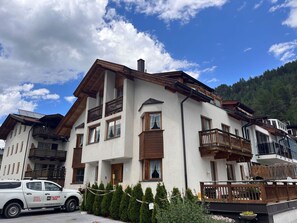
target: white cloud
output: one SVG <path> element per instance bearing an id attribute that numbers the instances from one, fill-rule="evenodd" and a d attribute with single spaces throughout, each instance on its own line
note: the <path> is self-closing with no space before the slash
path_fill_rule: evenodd
<path id="1" fill-rule="evenodd" d="M 76 99 L 76 97 L 72 96 L 65 96 L 64 99 L 70 103 L 73 104 Z"/>
<path id="2" fill-rule="evenodd" d="M 247 3 L 245 0 L 240 6 L 241 7 L 237 8 L 237 11 L 241 11 L 242 10 L 246 7 Z"/>
<path id="3" fill-rule="evenodd" d="M 289 8 L 289 14 L 287 18 L 282 22 L 282 24 L 292 28 L 297 28 L 297 1 L 295 0 L 287 0 L 283 2 L 285 3 L 278 4 L 273 6 L 269 9 L 269 12 L 274 12 L 280 9 L 281 8 Z M 272 1 L 273 4 L 278 2 L 276 1 Z"/>
<path id="4" fill-rule="evenodd" d="M 252 48 L 250 47 L 248 47 L 243 50 L 244 53 L 252 50 Z"/>
<path id="5" fill-rule="evenodd" d="M 216 78 L 213 78 L 209 80 L 208 79 L 207 83 L 214 83 L 220 81 Z"/>
<path id="6" fill-rule="evenodd" d="M 0 118 L 1 118 L 11 113 L 16 113 L 18 109 L 21 109 L 30 111 L 34 111 L 34 110 L 37 106 L 39 101 L 42 100 L 55 100 L 59 99 L 60 96 L 56 94 L 51 94 L 49 90 L 44 88 L 40 89 L 34 89 L 34 85 L 32 84 L 25 84 L 23 85 L 10 87 L 5 89 L 1 95 L 0 93 Z"/>
<path id="7" fill-rule="evenodd" d="M 141 0 L 116 0 L 115 2 L 119 3 L 122 2 L 126 4 L 126 8 L 130 10 L 133 6 L 137 12 L 146 14 L 147 15 L 156 15 L 162 20 L 168 22 L 174 20 L 179 20 L 183 22 L 187 22 L 197 14 L 201 10 L 211 7 L 222 7 L 228 0 L 198 0 L 200 1 L 194 0 L 157 0 L 153 1 Z"/>
<path id="8" fill-rule="evenodd" d="M 264 2 L 264 0 L 261 0 L 261 1 L 254 5 L 254 9 L 258 9 L 260 6 L 261 8 L 261 6 Z"/>
<path id="9" fill-rule="evenodd" d="M 283 62 L 287 62 L 296 59 L 296 55 L 295 51 L 297 47 L 297 40 L 292 40 L 294 41 L 288 42 L 280 43 L 272 45 L 269 50 L 269 53 L 273 54 L 276 58 L 280 59 Z"/>

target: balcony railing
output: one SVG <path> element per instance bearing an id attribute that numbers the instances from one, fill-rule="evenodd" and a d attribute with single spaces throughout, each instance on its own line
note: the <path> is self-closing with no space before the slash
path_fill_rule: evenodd
<path id="1" fill-rule="evenodd" d="M 144 131 L 139 135 L 140 139 L 139 138 L 140 146 L 140 150 L 139 152 L 140 160 L 147 159 L 152 159 L 163 158 L 163 130 L 155 130 L 153 131 Z"/>
<path id="2" fill-rule="evenodd" d="M 200 145 L 200 152 L 202 157 L 207 156 L 215 156 L 216 159 L 225 158 L 231 160 L 238 160 L 239 158 L 243 161 L 247 161 L 252 157 L 251 146 L 250 141 L 236 135 L 217 129 L 212 129 L 199 132 Z"/>
<path id="3" fill-rule="evenodd" d="M 55 182 L 61 185 L 62 186 L 64 185 L 65 175 L 65 168 L 51 168 L 49 169 L 44 169 L 28 171 L 25 172 L 25 178 L 42 179 L 50 180 Z"/>
<path id="4" fill-rule="evenodd" d="M 297 156 L 296 152 L 295 152 L 288 148 L 278 143 L 274 142 L 270 142 L 268 143 L 264 143 L 258 144 L 258 155 L 267 155 L 276 154 L 290 159 L 295 158 L 296 160 Z"/>
<path id="5" fill-rule="evenodd" d="M 94 121 L 98 120 L 102 118 L 102 105 L 95 107 L 89 110 L 88 113 L 88 117 L 87 121 L 88 123 Z"/>
<path id="6" fill-rule="evenodd" d="M 58 150 L 45 149 L 35 148 L 31 148 L 29 154 L 29 159 L 42 159 L 53 160 L 57 160 L 63 162 L 65 162 L 66 158 L 66 151 Z"/>
<path id="7" fill-rule="evenodd" d="M 210 202 L 217 202 L 240 203 L 259 203 L 266 204 L 270 202 L 275 202 L 293 200 L 297 198 L 296 182 L 267 181 L 252 181 L 248 182 L 240 181 L 242 182 L 232 182 L 200 182 L 201 193 L 201 197 L 203 201 Z"/>
<path id="8" fill-rule="evenodd" d="M 40 137 L 46 139 L 54 139 L 56 140 L 61 138 L 61 137 L 55 134 L 54 129 L 46 126 L 35 126 L 33 129 L 32 136 L 35 137 Z"/>
<path id="9" fill-rule="evenodd" d="M 108 116 L 122 111 L 123 109 L 123 97 L 121 97 L 123 96 L 119 97 L 113 100 L 106 103 L 105 114 L 105 116 Z"/>

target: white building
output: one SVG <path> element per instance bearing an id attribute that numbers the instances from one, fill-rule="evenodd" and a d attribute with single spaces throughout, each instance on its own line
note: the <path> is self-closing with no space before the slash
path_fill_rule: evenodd
<path id="1" fill-rule="evenodd" d="M 244 169 L 242 164 L 252 158 L 250 142 L 242 137 L 242 127 L 246 124 L 245 117 L 249 110 L 245 111 L 246 107 L 235 105 L 231 108 L 237 108 L 237 115 L 233 115 L 222 108 L 220 99 L 212 89 L 181 71 L 156 74 L 149 74 L 144 72 L 144 60 L 138 60 L 138 70 L 133 70 L 124 66 L 97 59 L 73 94 L 78 98 L 57 128 L 57 134 L 70 138 L 67 147 L 66 174 L 65 187 L 80 187 L 88 183 L 98 182 L 131 185 L 141 182 L 143 186 L 155 187 L 158 181 L 163 181 L 168 188 L 177 187 L 181 189 L 188 188 L 199 190 L 199 181 L 224 180 L 242 180 L 248 174 Z"/>
<path id="2" fill-rule="evenodd" d="M 36 178 L 40 178 L 53 180 L 63 185 L 64 182 L 65 168 L 62 168 L 66 159 L 66 151 L 64 150 L 64 138 L 55 135 L 54 130 L 64 116 L 58 114 L 50 115 L 43 115 L 31 112 L 20 110 L 20 114 L 9 114 L 0 128 L 0 139 L 5 140 L 5 145 L 2 163 L 0 173 L 0 179 L 13 179 Z"/>

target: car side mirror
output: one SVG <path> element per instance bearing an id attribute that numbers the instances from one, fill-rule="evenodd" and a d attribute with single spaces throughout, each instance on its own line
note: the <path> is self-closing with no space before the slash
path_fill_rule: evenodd
<path id="1" fill-rule="evenodd" d="M 63 191 L 63 187 L 60 187 L 60 191 Z"/>

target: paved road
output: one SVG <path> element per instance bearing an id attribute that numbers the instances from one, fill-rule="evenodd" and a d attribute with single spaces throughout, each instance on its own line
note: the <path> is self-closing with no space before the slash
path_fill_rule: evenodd
<path id="1" fill-rule="evenodd" d="M 62 211 L 56 212 L 52 210 L 39 210 L 37 211 L 24 211 L 18 218 L 10 219 L 6 219 L 1 216 L 0 217 L 0 222 L 3 223 L 77 223 L 122 223 L 119 221 L 117 221 L 92 215 L 86 214 L 81 214 L 80 211 L 73 212 L 71 213 L 67 213 Z"/>

